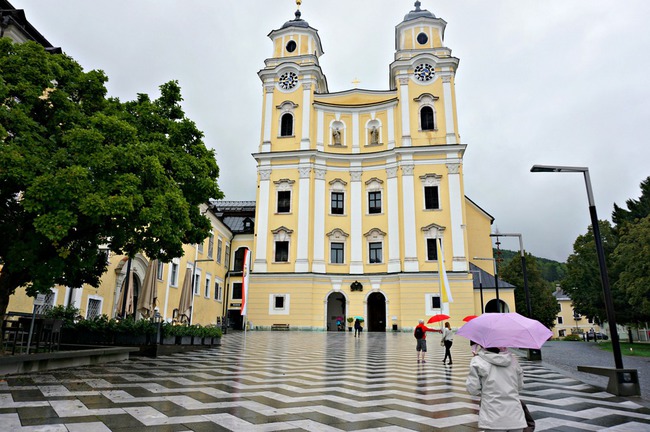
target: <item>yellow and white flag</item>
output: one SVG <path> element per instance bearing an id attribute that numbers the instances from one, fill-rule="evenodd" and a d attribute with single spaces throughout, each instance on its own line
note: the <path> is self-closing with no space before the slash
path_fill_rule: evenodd
<path id="1" fill-rule="evenodd" d="M 441 243 L 441 239 L 437 239 L 436 243 L 437 245 L 437 254 L 438 262 L 441 293 L 441 297 L 442 303 L 449 303 L 453 302 L 453 299 L 449 282 L 447 276 L 445 268 L 444 259 L 444 255 L 442 249 Z"/>
<path id="2" fill-rule="evenodd" d="M 242 316 L 246 316 L 247 314 L 249 286 L 250 262 L 251 258 L 251 253 L 250 249 L 245 249 L 243 266 L 242 283 L 242 300 L 241 307 L 240 311 Z"/>

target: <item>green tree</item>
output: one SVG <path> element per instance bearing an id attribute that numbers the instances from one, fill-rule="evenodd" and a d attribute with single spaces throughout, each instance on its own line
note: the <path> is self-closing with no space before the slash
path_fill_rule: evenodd
<path id="1" fill-rule="evenodd" d="M 641 195 L 638 200 L 630 199 L 626 201 L 627 210 L 622 208 L 615 204 L 612 215 L 612 219 L 617 229 L 623 226 L 624 223 L 628 222 L 633 223 L 637 220 L 642 219 L 650 215 L 650 176 L 640 183 Z"/>
<path id="2" fill-rule="evenodd" d="M 531 302 L 532 318 L 536 319 L 546 326 L 550 328 L 554 326 L 554 322 L 560 309 L 556 299 L 553 295 L 553 287 L 551 283 L 543 279 L 539 265 L 536 258 L 530 254 L 526 252 L 526 271 Z M 517 312 L 525 316 L 529 316 L 526 305 L 522 265 L 520 259 L 512 259 L 508 263 L 500 272 L 500 278 L 516 286 L 515 293 L 515 304 Z"/>
<path id="3" fill-rule="evenodd" d="M 209 235 L 210 223 L 199 211 L 199 205 L 222 195 L 217 185 L 218 169 L 213 151 L 207 150 L 202 140 L 202 133 L 181 109 L 181 91 L 176 81 L 160 86 L 161 96 L 154 100 L 141 93 L 135 101 L 124 103 L 114 98 L 106 98 L 106 75 L 100 71 L 84 72 L 80 65 L 68 56 L 47 54 L 41 46 L 34 43 L 14 44 L 6 38 L 0 38 L 0 239 L 0 259 L 3 263 L 0 279 L 0 316 L 4 315 L 10 298 L 18 287 L 25 286 L 29 295 L 47 291 L 56 284 L 78 287 L 85 283 L 97 286 L 107 264 L 99 246 L 108 245 L 111 250 L 133 256 L 139 251 L 166 261 L 182 255 L 182 244 L 199 242 Z"/>
<path id="4" fill-rule="evenodd" d="M 637 316 L 630 317 L 630 321 L 646 321 L 650 315 L 650 215 L 631 223 L 624 223 L 619 232 L 619 242 L 613 254 L 614 265 L 618 272 L 618 278 L 615 284 L 616 291 L 623 294 L 622 297 L 626 298 L 629 308 Z"/>

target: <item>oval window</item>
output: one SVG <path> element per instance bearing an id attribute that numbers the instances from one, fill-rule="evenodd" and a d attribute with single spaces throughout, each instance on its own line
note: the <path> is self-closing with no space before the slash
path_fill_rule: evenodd
<path id="1" fill-rule="evenodd" d="M 297 46 L 295 41 L 292 40 L 288 42 L 286 46 L 286 50 L 291 53 L 294 52 Z"/>
<path id="2" fill-rule="evenodd" d="M 423 45 L 427 43 L 428 41 L 428 36 L 424 33 L 422 32 L 417 35 L 417 40 L 419 44 Z"/>

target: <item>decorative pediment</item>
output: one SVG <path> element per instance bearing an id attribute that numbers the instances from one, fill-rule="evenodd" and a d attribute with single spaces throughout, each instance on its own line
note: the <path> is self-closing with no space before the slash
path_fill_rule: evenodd
<path id="1" fill-rule="evenodd" d="M 277 234 L 281 233 L 292 234 L 293 232 L 293 230 L 289 229 L 288 228 L 284 226 L 281 226 L 271 231 L 274 235 Z"/>
<path id="2" fill-rule="evenodd" d="M 437 186 L 439 185 L 443 175 L 439 175 L 434 173 L 428 173 L 419 177 L 422 182 L 424 186 Z"/>
<path id="3" fill-rule="evenodd" d="M 429 93 L 424 93 L 415 98 L 414 97 L 414 101 L 425 104 L 430 103 L 431 103 L 438 100 L 440 98 Z"/>
<path id="4" fill-rule="evenodd" d="M 382 238 L 386 236 L 386 233 L 377 228 L 373 228 L 363 235 L 367 238 L 374 239 L 384 239 Z"/>
<path id="5" fill-rule="evenodd" d="M 329 183 L 330 186 L 340 185 L 344 187 L 347 185 L 347 182 L 339 178 L 338 178 L 331 180 Z"/>
<path id="6" fill-rule="evenodd" d="M 339 228 L 336 228 L 326 234 L 332 240 L 343 239 L 349 237 L 349 235 Z"/>
<path id="7" fill-rule="evenodd" d="M 371 185 L 369 184 L 375 183 L 379 185 L 383 184 L 383 180 L 379 179 L 380 178 L 373 177 L 365 182 L 366 185 Z"/>

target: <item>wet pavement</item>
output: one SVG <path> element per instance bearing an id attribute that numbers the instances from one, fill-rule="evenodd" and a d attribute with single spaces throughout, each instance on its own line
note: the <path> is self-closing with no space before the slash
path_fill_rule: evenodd
<path id="1" fill-rule="evenodd" d="M 232 332 L 224 336 L 220 347 L 152 359 L 139 358 L 117 363 L 5 377 L 0 382 L 0 431 L 73 431 L 94 432 L 117 431 L 385 431 L 477 431 L 478 399 L 467 395 L 465 384 L 471 353 L 467 342 L 458 336 L 452 349 L 455 364 L 448 366 L 442 364 L 443 351 L 435 336 L 429 336 L 429 351 L 426 363 L 416 363 L 415 341 L 410 333 L 364 333 L 358 338 L 347 332 Z M 616 397 L 582 381 L 555 363 L 555 358 L 596 358 L 592 353 L 576 354 L 576 350 L 563 351 L 572 345 L 555 346 L 554 341 L 543 349 L 544 362 L 521 360 L 526 376 L 522 396 L 536 420 L 538 431 L 650 431 L 650 410 L 648 402 L 640 398 Z"/>

